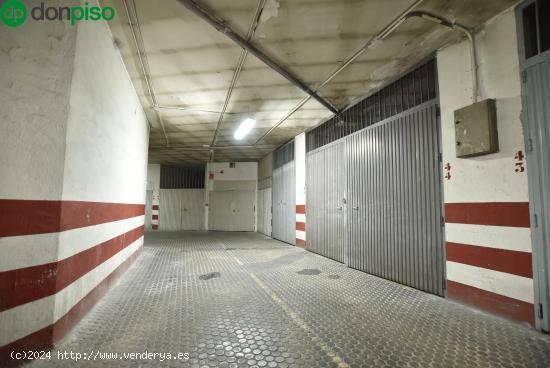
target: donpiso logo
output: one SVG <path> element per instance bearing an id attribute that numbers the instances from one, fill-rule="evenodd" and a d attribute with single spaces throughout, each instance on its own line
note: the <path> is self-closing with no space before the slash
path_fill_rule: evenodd
<path id="1" fill-rule="evenodd" d="M 100 7 L 96 5 L 90 6 L 90 2 L 84 2 L 83 6 L 61 6 L 57 7 L 51 6 L 46 6 L 44 2 L 28 11 L 27 6 L 20 0 L 7 0 L 4 4 L 0 6 L 0 18 L 5 25 L 11 27 L 19 27 L 25 22 L 29 14 L 33 20 L 40 21 L 44 21 L 69 20 L 73 26 L 79 21 L 93 21 L 104 20 L 108 21 L 114 18 L 116 14 L 114 7 Z"/>
<path id="2" fill-rule="evenodd" d="M 28 15 L 27 8 L 25 4 L 18 0 L 7 0 L 0 8 L 0 18 L 5 25 L 11 27 L 17 27 L 24 23 Z"/>

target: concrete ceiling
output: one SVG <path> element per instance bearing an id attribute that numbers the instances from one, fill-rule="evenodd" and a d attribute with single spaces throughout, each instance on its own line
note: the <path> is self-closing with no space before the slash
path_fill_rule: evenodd
<path id="1" fill-rule="evenodd" d="M 149 159 L 151 163 L 176 164 L 206 162 L 211 158 L 208 146 L 212 141 L 224 103 L 242 52 L 241 48 L 175 0 L 152 1 L 148 0 L 125 0 L 132 18 L 135 10 L 134 29 L 138 42 L 136 46 L 123 0 L 104 0 L 103 5 L 116 6 L 118 16 L 109 24 L 151 125 Z M 316 89 L 339 65 L 416 1 L 410 0 L 267 0 L 251 42 L 266 54 L 297 76 L 311 88 Z M 256 161 L 298 134 L 332 115 L 329 110 L 313 99 L 309 101 L 263 140 L 256 142 L 307 95 L 252 55 L 248 53 L 231 95 L 216 143 L 214 161 Z M 320 89 L 319 94 L 338 108 L 342 108 L 399 75 L 443 46 L 462 38 L 461 34 L 419 18 L 411 18 L 404 23 L 374 50 L 369 49 L 327 85 Z M 516 0 L 425 0 L 417 9 L 431 12 L 473 28 L 514 4 Z M 238 34 L 245 38 L 254 19 L 260 0 L 196 0 L 197 3 L 222 20 Z M 247 117 L 257 119 L 257 125 L 243 141 L 237 141 L 232 137 L 240 122 Z M 144 75 L 145 68 L 157 105 L 171 108 L 154 108 Z M 137 55 L 138 46 L 142 50 L 144 69 Z"/>

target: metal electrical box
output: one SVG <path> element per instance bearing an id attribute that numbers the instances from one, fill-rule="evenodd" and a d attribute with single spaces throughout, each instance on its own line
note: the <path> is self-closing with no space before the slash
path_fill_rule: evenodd
<path id="1" fill-rule="evenodd" d="M 472 157 L 499 152 L 496 110 L 495 100 L 488 99 L 455 111 L 454 115 L 455 119 L 456 156 L 459 158 Z"/>

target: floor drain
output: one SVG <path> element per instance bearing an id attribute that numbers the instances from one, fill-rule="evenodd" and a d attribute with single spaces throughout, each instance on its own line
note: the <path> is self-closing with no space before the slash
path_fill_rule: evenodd
<path id="1" fill-rule="evenodd" d="M 222 275 L 218 272 L 213 272 L 205 274 L 204 274 L 200 276 L 199 277 L 200 280 L 208 280 L 214 278 L 218 278 Z"/>
<path id="2" fill-rule="evenodd" d="M 317 269 L 304 269 L 298 272 L 297 273 L 301 275 L 317 275 L 321 273 L 321 271 Z"/>

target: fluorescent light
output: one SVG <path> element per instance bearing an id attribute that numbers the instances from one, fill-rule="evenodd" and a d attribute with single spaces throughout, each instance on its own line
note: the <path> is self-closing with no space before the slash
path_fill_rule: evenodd
<path id="1" fill-rule="evenodd" d="M 243 121 L 235 132 L 234 134 L 234 138 L 238 140 L 240 140 L 244 138 L 250 131 L 254 126 L 256 122 L 254 119 L 253 119 L 248 118 Z"/>

